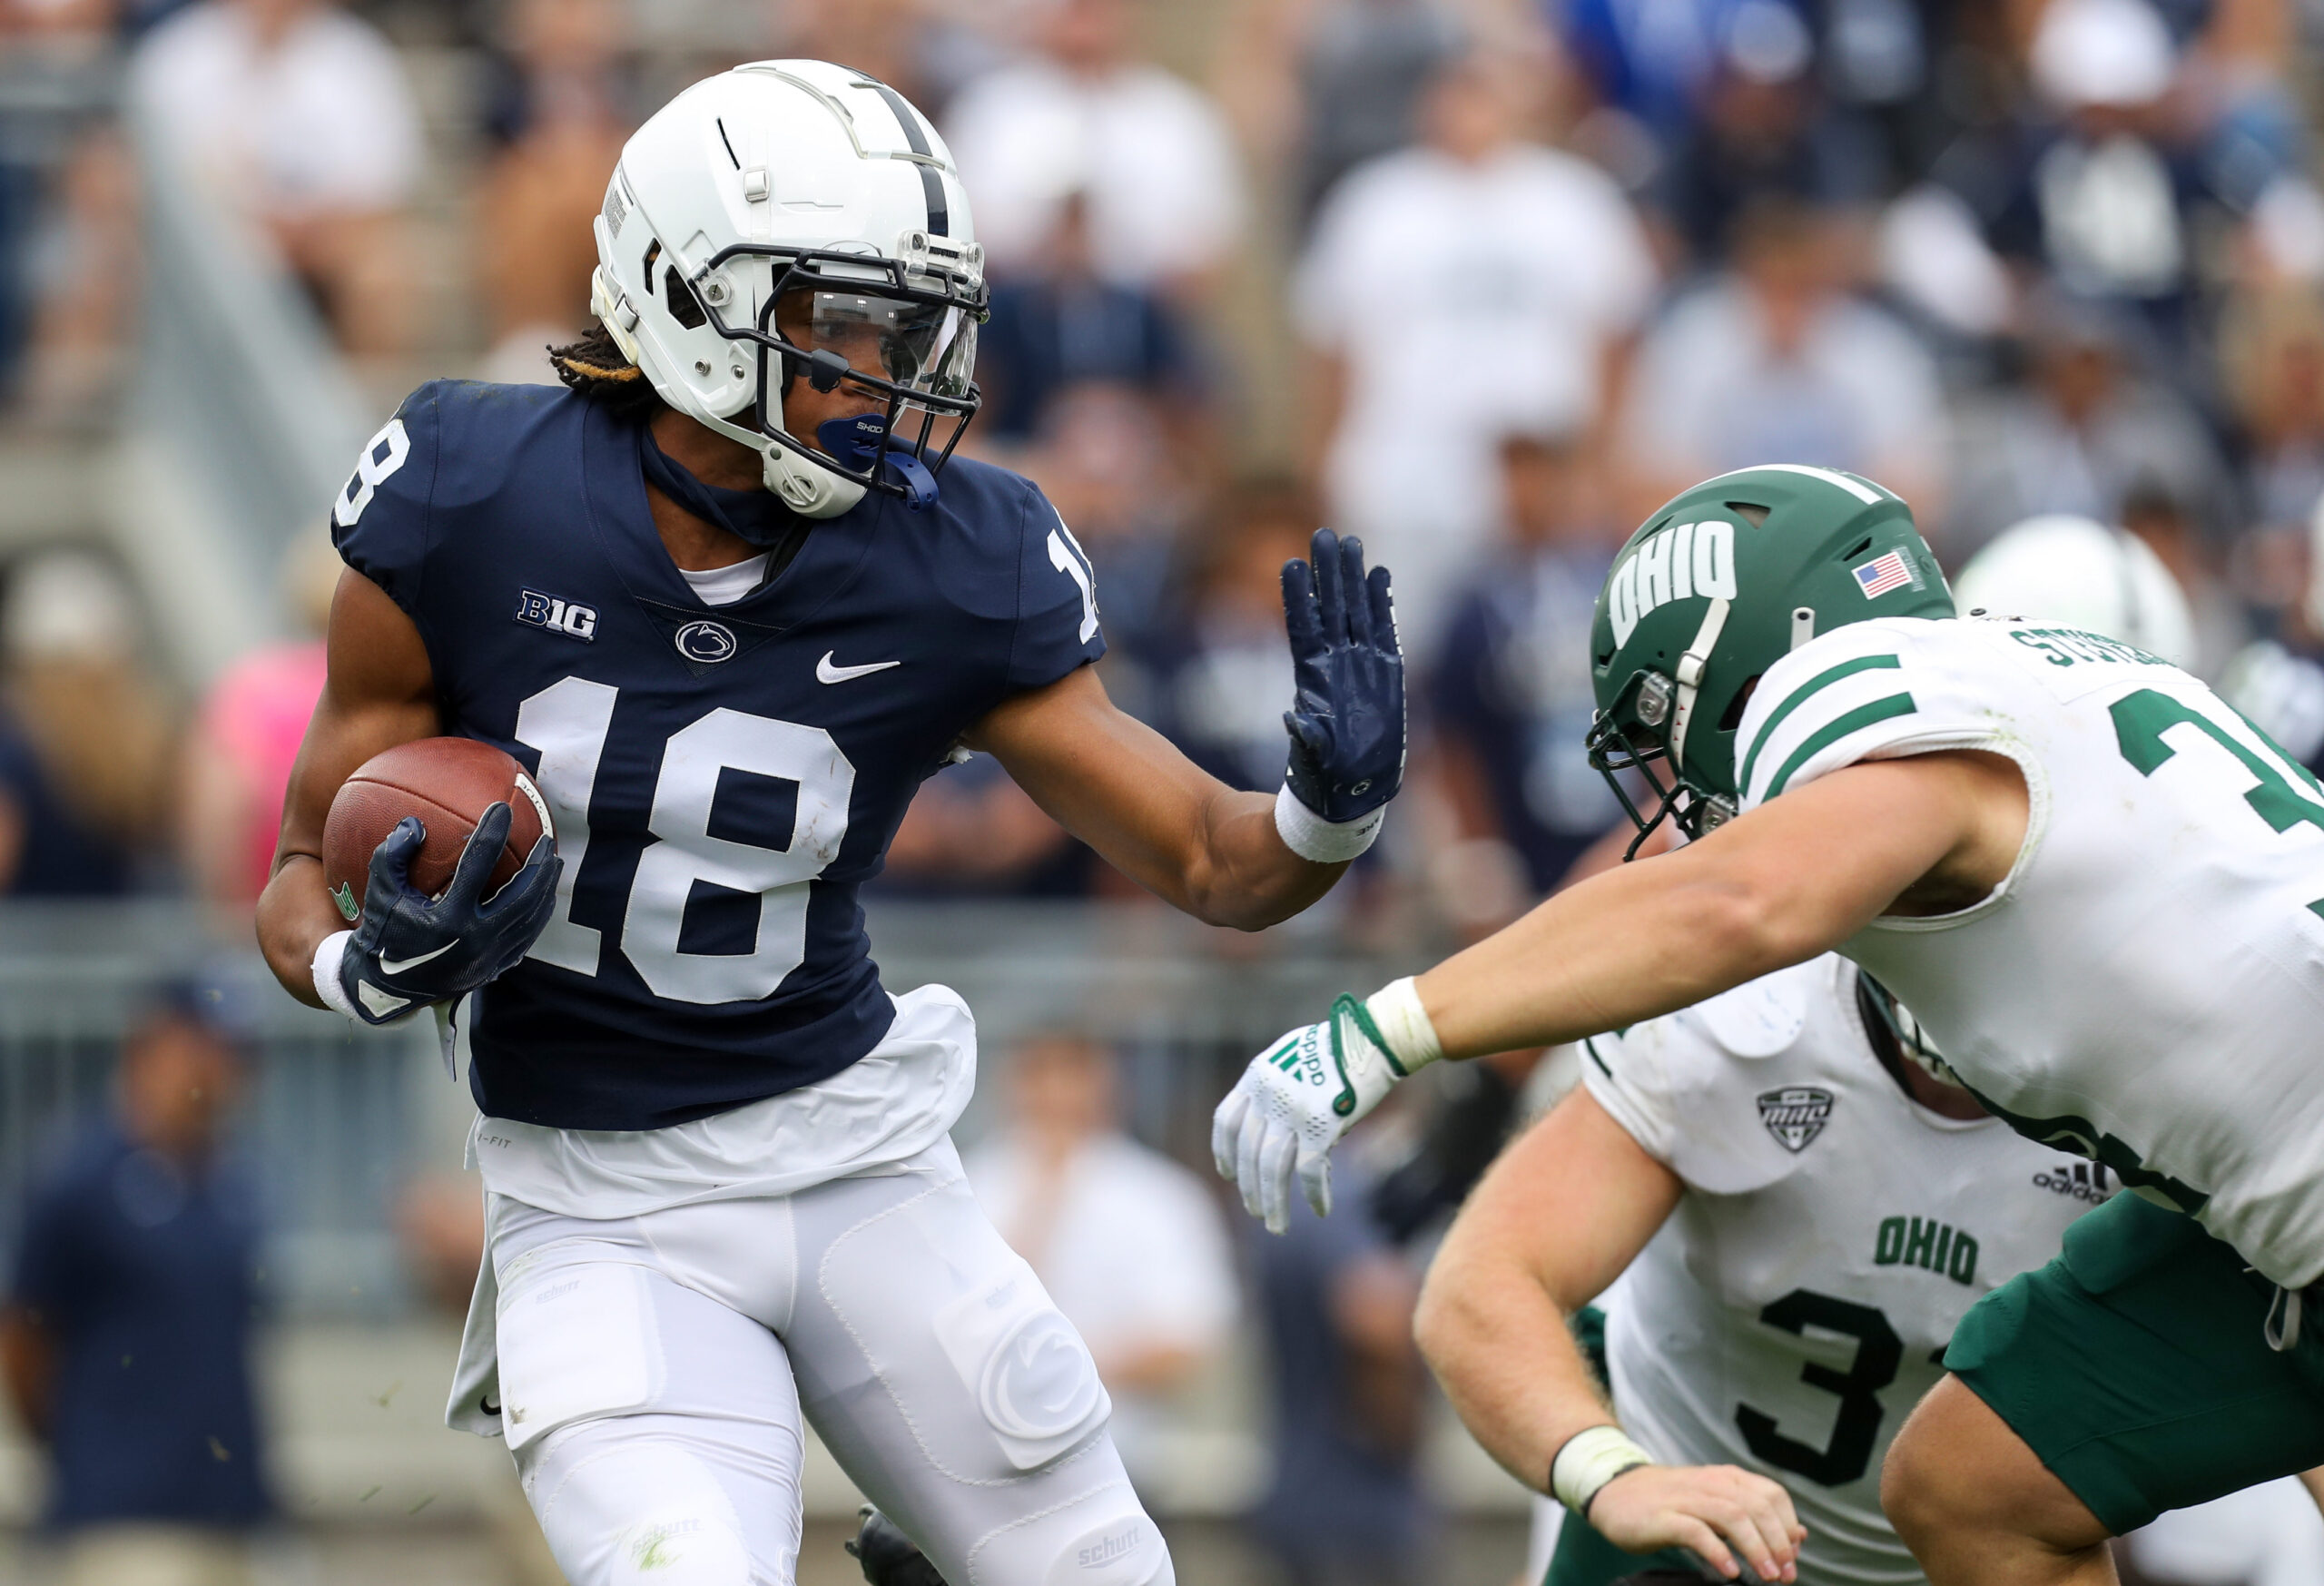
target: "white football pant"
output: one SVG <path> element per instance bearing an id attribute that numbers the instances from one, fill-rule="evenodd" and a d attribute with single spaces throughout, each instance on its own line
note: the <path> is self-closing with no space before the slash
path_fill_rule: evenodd
<path id="1" fill-rule="evenodd" d="M 784 1197 L 709 1202 L 606 1222 L 563 1217 L 497 1195 L 490 1199 L 490 1252 L 500 1291 L 497 1349 L 507 1435 L 526 1490 L 557 1562 L 575 1586 L 793 1586 L 801 1533 L 802 1410 L 861 1489 L 917 1542 L 951 1586 L 1173 1586 L 1169 1552 L 1131 1488 L 1105 1426 L 1110 1407 L 1085 1345 L 974 1202 L 948 1139 L 903 1163 Z"/>

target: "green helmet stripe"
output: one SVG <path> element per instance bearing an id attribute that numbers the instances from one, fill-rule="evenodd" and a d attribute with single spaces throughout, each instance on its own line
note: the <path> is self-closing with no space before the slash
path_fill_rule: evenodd
<path id="1" fill-rule="evenodd" d="M 1752 773 L 1760 753 L 1787 717 L 1817 692 L 1850 675 L 1875 669 L 1900 669 L 1900 660 L 1896 655 L 1862 656 L 1835 666 L 1815 676 L 1797 689 L 1769 714 L 1758 734 L 1745 754 L 1737 783 L 1738 790 L 1747 790 L 1751 784 Z"/>
<path id="2" fill-rule="evenodd" d="M 1882 721 L 1913 714 L 1917 707 L 1909 693 L 1900 693 L 1874 702 L 1841 715 L 1810 736 L 1781 766 L 1770 784 L 1766 800 L 1780 795 L 1791 777 L 1807 761 L 1832 744 L 1855 732 Z"/>

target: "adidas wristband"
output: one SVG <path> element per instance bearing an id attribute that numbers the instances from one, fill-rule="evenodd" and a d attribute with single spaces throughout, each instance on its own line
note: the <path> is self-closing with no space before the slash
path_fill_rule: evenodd
<path id="1" fill-rule="evenodd" d="M 1439 1038 L 1417 992 L 1413 977 L 1404 977 L 1390 983 L 1365 1000 L 1364 1007 L 1401 1073 L 1407 1075 L 1444 1057 Z"/>
<path id="2" fill-rule="evenodd" d="M 1287 781 L 1279 791 L 1275 810 L 1275 823 L 1280 838 L 1297 856 L 1316 863 L 1344 862 L 1358 857 L 1371 846 L 1384 820 L 1385 804 L 1355 820 L 1344 823 L 1327 822 L 1296 797 Z"/>
<path id="3" fill-rule="evenodd" d="M 350 1019 L 361 1020 L 340 981 L 340 973 L 345 951 L 354 931 L 343 929 L 326 937 L 318 946 L 310 964 L 310 971 L 316 990 L 327 1007 Z"/>
<path id="4" fill-rule="evenodd" d="M 1621 1473 L 1656 1463 L 1652 1456 L 1628 1437 L 1617 1425 L 1600 1425 L 1585 1429 L 1565 1441 L 1552 1459 L 1550 1475 L 1551 1494 L 1575 1514 L 1586 1518 L 1590 1504 L 1606 1484 Z"/>

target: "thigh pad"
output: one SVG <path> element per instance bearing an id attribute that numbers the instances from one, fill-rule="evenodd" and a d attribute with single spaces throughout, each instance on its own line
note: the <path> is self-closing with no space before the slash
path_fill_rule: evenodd
<path id="1" fill-rule="evenodd" d="M 504 1427 L 512 1453 L 550 1431 L 583 1419 L 634 1412 L 654 1402 L 667 1375 L 646 1268 L 627 1263 L 588 1258 L 557 1259 L 563 1246 L 551 1246 L 515 1264 L 501 1292 L 496 1326 Z"/>

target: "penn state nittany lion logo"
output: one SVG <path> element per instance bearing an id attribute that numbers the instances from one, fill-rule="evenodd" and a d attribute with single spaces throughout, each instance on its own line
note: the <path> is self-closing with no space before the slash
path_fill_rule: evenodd
<path id="1" fill-rule="evenodd" d="M 1799 1153 L 1820 1134 L 1828 1121 L 1835 1100 L 1831 1091 L 1817 1087 L 1793 1086 L 1759 1094 L 1756 1100 L 1763 1123 L 1777 1140 L 1793 1153 Z"/>
<path id="2" fill-rule="evenodd" d="M 735 634 L 723 624 L 706 620 L 697 620 L 686 624 L 676 631 L 675 642 L 678 651 L 689 660 L 704 665 L 715 665 L 732 657 L 738 648 Z"/>

